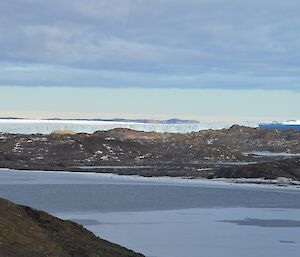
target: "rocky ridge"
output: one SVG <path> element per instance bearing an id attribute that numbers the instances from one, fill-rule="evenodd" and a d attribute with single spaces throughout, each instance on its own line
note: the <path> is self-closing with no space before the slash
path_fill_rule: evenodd
<path id="1" fill-rule="evenodd" d="M 259 177 L 268 178 L 288 177 L 300 181 L 300 132 L 290 130 L 290 131 L 269 130 L 258 128 L 253 128 L 234 125 L 230 129 L 214 130 L 205 130 L 186 134 L 168 133 L 144 132 L 127 129 L 115 129 L 107 131 L 99 131 L 92 134 L 81 133 L 77 134 L 52 134 L 48 135 L 38 134 L 29 135 L 11 134 L 0 133 L 0 167 L 15 169 L 50 170 L 60 170 L 90 172 L 112 172 L 120 174 L 150 176 L 169 176 L 213 178 L 225 177 L 229 178 L 238 177 L 255 178 Z"/>

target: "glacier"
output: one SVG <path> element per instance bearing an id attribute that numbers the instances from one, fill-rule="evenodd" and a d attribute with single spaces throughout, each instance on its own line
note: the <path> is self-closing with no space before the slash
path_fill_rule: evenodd
<path id="1" fill-rule="evenodd" d="M 0 132 L 5 133 L 28 134 L 48 134 L 56 130 L 70 130 L 75 132 L 92 133 L 96 131 L 105 131 L 116 128 L 124 128 L 147 132 L 151 131 L 165 133 L 167 132 L 172 133 L 189 133 L 207 129 L 219 129 L 228 128 L 235 124 L 253 127 L 258 127 L 259 123 L 254 121 L 234 122 L 201 122 L 177 124 L 144 123 L 140 122 L 129 122 L 107 121 L 83 120 L 59 120 L 15 119 L 0 119 Z"/>

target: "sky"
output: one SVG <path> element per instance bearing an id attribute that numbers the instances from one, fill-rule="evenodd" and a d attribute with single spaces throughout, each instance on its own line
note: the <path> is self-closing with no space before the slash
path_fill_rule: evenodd
<path id="1" fill-rule="evenodd" d="M 88 116 L 107 117 L 112 115 L 122 117 L 193 117 L 197 119 L 281 119 L 300 118 L 299 94 L 300 90 L 300 2 L 295 0 L 278 1 L 270 0 L 259 1 L 223 0 L 54 0 L 2 0 L 0 4 L 0 96 L 6 100 L 0 102 L 0 116 L 24 116 L 30 117 L 51 116 Z"/>

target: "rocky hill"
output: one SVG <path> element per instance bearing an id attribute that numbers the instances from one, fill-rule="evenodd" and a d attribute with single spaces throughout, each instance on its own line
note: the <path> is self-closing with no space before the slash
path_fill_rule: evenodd
<path id="1" fill-rule="evenodd" d="M 0 198 L 0 256 L 3 257 L 143 257 L 143 255 L 135 253 L 120 246 L 101 239 L 97 237 L 92 233 L 76 223 L 69 221 L 64 221 L 54 217 L 42 211 L 35 210 L 28 207 L 18 205 Z"/>
<path id="2" fill-rule="evenodd" d="M 115 129 L 107 131 L 99 131 L 92 134 L 53 134 L 47 135 L 37 134 L 31 135 L 9 134 L 0 134 L 0 166 L 15 169 L 60 170 L 95 172 L 115 172 L 119 174 L 137 174 L 145 176 L 176 176 L 213 178 L 214 177 L 268 177 L 275 178 L 279 176 L 284 176 L 299 180 L 300 176 L 299 164 L 300 152 L 300 132 L 294 131 L 287 131 L 269 130 L 239 126 L 234 126 L 229 129 L 217 130 L 207 130 L 186 134 L 143 132 L 127 129 Z"/>

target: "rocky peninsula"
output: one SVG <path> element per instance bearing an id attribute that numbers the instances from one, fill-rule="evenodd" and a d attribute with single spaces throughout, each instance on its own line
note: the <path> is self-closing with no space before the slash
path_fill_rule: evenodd
<path id="1" fill-rule="evenodd" d="M 300 132 L 291 130 L 287 131 L 273 130 L 240 126 L 235 125 L 228 129 L 216 130 L 204 130 L 187 134 L 144 132 L 127 129 L 115 129 L 107 131 L 99 131 L 92 134 L 80 133 L 63 133 L 23 135 L 0 133 L 0 167 L 5 168 L 25 170 L 42 170 L 111 173 L 126 175 L 157 176 L 166 176 L 192 178 L 255 178 L 272 179 L 285 178 L 295 181 L 300 181 Z"/>

